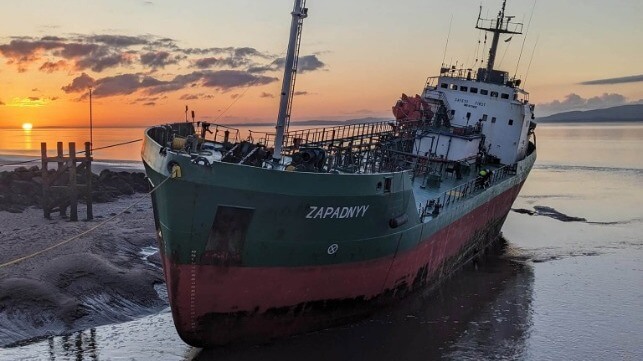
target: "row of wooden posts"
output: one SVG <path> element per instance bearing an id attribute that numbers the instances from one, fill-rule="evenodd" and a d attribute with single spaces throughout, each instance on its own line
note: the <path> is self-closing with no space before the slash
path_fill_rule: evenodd
<path id="1" fill-rule="evenodd" d="M 42 206 L 45 218 L 50 219 L 52 213 L 59 212 L 62 217 L 66 217 L 66 208 L 70 207 L 69 221 L 78 221 L 78 202 L 79 196 L 84 198 L 87 209 L 86 214 L 86 220 L 93 220 L 92 197 L 92 175 L 91 166 L 92 158 L 90 142 L 84 142 L 85 148 L 84 152 L 76 153 L 76 142 L 70 142 L 67 156 L 63 152 L 63 142 L 57 142 L 57 154 L 53 157 L 49 157 L 47 153 L 47 145 L 44 141 L 41 145 L 41 150 L 42 164 L 41 168 L 42 176 Z M 62 177 L 68 170 L 69 181 L 67 185 L 55 185 L 56 181 Z M 56 173 L 51 174 L 49 173 L 49 163 L 57 163 Z M 84 172 L 85 184 L 78 184 L 78 175 Z M 56 193 L 62 193 L 64 197 L 55 197 Z"/>

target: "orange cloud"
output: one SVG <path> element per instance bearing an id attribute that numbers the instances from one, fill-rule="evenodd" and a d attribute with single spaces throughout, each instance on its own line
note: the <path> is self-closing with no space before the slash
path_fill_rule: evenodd
<path id="1" fill-rule="evenodd" d="M 52 73 L 56 71 L 63 70 L 67 69 L 69 65 L 68 64 L 65 60 L 60 60 L 56 62 L 50 62 L 48 61 L 42 64 L 39 70 L 48 73 Z"/>
<path id="2" fill-rule="evenodd" d="M 41 107 L 45 106 L 53 101 L 58 99 L 57 97 L 51 98 L 29 97 L 15 97 L 5 106 L 12 107 Z"/>

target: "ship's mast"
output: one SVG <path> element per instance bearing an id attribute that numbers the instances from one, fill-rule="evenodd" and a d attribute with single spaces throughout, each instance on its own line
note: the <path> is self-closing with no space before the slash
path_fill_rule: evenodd
<path id="1" fill-rule="evenodd" d="M 496 19 L 482 19 L 480 13 L 477 21 L 476 28 L 493 33 L 492 43 L 489 52 L 489 57 L 486 69 L 487 77 L 494 69 L 494 65 L 499 42 L 500 34 L 522 34 L 522 28 L 523 24 L 519 23 L 511 23 L 512 16 L 505 16 L 506 0 L 504 0 L 500 11 Z"/>
<path id="2" fill-rule="evenodd" d="M 284 73 L 280 101 L 280 105 L 276 128 L 275 147 L 273 157 L 274 164 L 281 160 L 284 135 L 286 128 L 290 121 L 290 116 L 294 91 L 294 87 L 297 69 L 298 58 L 303 24 L 303 20 L 307 17 L 307 9 L 305 5 L 306 0 L 295 0 L 292 14 L 292 19 L 289 42 L 286 57 Z"/>

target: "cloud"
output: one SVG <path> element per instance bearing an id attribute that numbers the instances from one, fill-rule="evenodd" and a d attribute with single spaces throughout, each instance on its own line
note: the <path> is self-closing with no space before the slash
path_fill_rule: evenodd
<path id="1" fill-rule="evenodd" d="M 189 87 L 195 86 L 199 85 L 200 81 L 204 77 L 204 73 L 200 72 L 193 72 L 193 73 L 175 76 L 172 80 L 166 81 L 156 81 L 158 82 L 154 87 L 147 89 L 148 94 L 156 94 L 174 91 Z M 150 80 L 154 78 L 150 78 Z"/>
<path id="2" fill-rule="evenodd" d="M 171 57 L 170 53 L 166 51 L 158 51 L 156 52 L 149 52 L 141 55 L 140 60 L 142 64 L 151 67 L 155 69 L 158 68 L 163 68 L 168 65 L 177 63 L 178 59 Z"/>
<path id="3" fill-rule="evenodd" d="M 232 52 L 234 55 L 234 57 L 248 57 L 252 56 L 263 57 L 268 57 L 268 56 L 251 47 L 242 47 L 240 48 L 233 48 Z"/>
<path id="4" fill-rule="evenodd" d="M 88 88 L 93 87 L 95 97 L 126 95 L 136 93 L 154 95 L 198 87 L 213 88 L 220 92 L 226 92 L 236 88 L 265 85 L 277 81 L 277 77 L 261 74 L 265 72 L 283 70 L 275 56 L 250 47 L 223 47 L 182 49 L 173 39 L 158 37 L 151 35 L 131 36 L 112 34 L 76 34 L 68 36 L 15 37 L 4 43 L 0 42 L 0 55 L 8 64 L 16 66 L 20 72 L 29 70 L 30 65 L 45 74 L 68 70 L 73 79 L 60 87 L 64 92 L 86 94 Z M 300 73 L 323 68 L 324 64 L 314 55 L 300 57 Z M 197 91 L 189 92 L 202 100 L 214 97 Z M 192 72 L 176 74 L 185 66 L 195 68 Z M 169 68 L 165 74 L 157 74 L 156 69 Z M 105 77 L 96 74 L 109 71 Z"/>
<path id="5" fill-rule="evenodd" d="M 298 72 L 300 73 L 322 69 L 326 66 L 324 63 L 318 59 L 316 55 L 307 55 L 300 58 L 298 62 Z"/>
<path id="6" fill-rule="evenodd" d="M 0 106 L 6 105 L 5 104 L 1 99 L 0 101 Z"/>
<path id="7" fill-rule="evenodd" d="M 45 36 L 40 39 L 43 41 L 57 41 L 59 42 L 66 41 L 66 39 L 61 37 L 55 36 Z"/>
<path id="8" fill-rule="evenodd" d="M 131 54 L 123 53 L 118 54 L 116 53 L 105 54 L 99 53 L 93 53 L 77 61 L 75 68 L 78 70 L 83 70 L 90 69 L 96 72 L 101 72 L 106 69 L 122 65 L 130 65 L 133 61 Z"/>
<path id="9" fill-rule="evenodd" d="M 298 73 L 303 73 L 318 70 L 324 69 L 325 65 L 316 55 L 307 55 L 305 56 L 301 56 L 298 61 Z M 267 65 L 254 65 L 248 68 L 248 72 L 255 73 L 259 73 L 259 74 L 271 71 L 282 71 L 285 66 L 285 58 L 278 58 L 271 63 Z"/>
<path id="10" fill-rule="evenodd" d="M 643 75 L 632 75 L 634 76 L 629 76 L 614 78 L 586 81 L 578 84 L 585 85 L 600 85 L 619 84 L 623 83 L 642 82 L 643 80 Z"/>
<path id="11" fill-rule="evenodd" d="M 189 100 L 208 99 L 213 99 L 215 96 L 211 94 L 199 93 L 197 94 L 185 94 L 183 95 L 178 99 L 183 100 Z"/>
<path id="12" fill-rule="evenodd" d="M 101 43 L 112 46 L 117 47 L 129 47 L 135 45 L 145 45 L 150 43 L 150 41 L 147 37 L 143 36 L 135 36 L 113 35 L 94 35 L 84 38 L 88 41 L 94 43 Z M 83 37 L 79 38 L 84 41 Z"/>
<path id="13" fill-rule="evenodd" d="M 178 99 L 183 100 L 198 100 L 200 97 L 196 94 L 184 94 Z"/>
<path id="14" fill-rule="evenodd" d="M 59 49 L 54 50 L 53 54 L 67 59 L 70 59 L 87 56 L 93 53 L 97 52 L 104 53 L 108 51 L 107 48 L 103 48 L 96 44 L 72 43 L 60 43 Z"/>
<path id="15" fill-rule="evenodd" d="M 268 84 L 278 80 L 278 78 L 258 75 L 255 75 L 245 71 L 231 70 L 222 70 L 218 71 L 210 72 L 204 76 L 203 82 L 203 86 L 216 88 L 220 90 L 225 91 L 238 87 Z"/>
<path id="16" fill-rule="evenodd" d="M 316 55 L 307 55 L 305 56 L 301 56 L 298 61 L 298 73 L 310 72 L 316 70 L 323 69 L 325 65 L 323 62 L 318 59 Z M 274 63 L 278 69 L 284 68 L 285 64 L 285 58 L 278 58 Z"/>
<path id="17" fill-rule="evenodd" d="M 561 112 L 579 110 L 584 110 L 597 109 L 621 105 L 627 103 L 626 97 L 620 94 L 614 93 L 604 93 L 601 95 L 588 98 L 584 98 L 577 94 L 572 93 L 565 96 L 564 100 L 555 100 L 549 103 L 539 104 L 537 107 L 538 111 L 547 114 L 551 114 Z"/>
<path id="18" fill-rule="evenodd" d="M 11 100 L 6 106 L 11 107 L 24 107 L 33 108 L 46 106 L 49 103 L 58 99 L 57 97 L 52 98 L 48 98 L 44 97 L 45 98 L 31 96 L 29 97 L 16 97 Z"/>
<path id="19" fill-rule="evenodd" d="M 19 40 L 13 40 L 7 44 L 0 45 L 0 54 L 9 59 L 18 63 L 31 61 L 37 59 L 37 53 L 40 52 L 57 48 L 60 48 L 62 43 L 57 41 L 41 41 Z"/>
<path id="20" fill-rule="evenodd" d="M 69 65 L 68 64 L 65 60 L 60 60 L 56 62 L 50 62 L 48 61 L 42 64 L 39 70 L 48 73 L 52 73 L 56 71 L 63 70 L 67 69 Z"/>
<path id="21" fill-rule="evenodd" d="M 156 102 L 147 102 L 142 104 L 145 106 L 155 106 L 156 104 Z"/>
<path id="22" fill-rule="evenodd" d="M 142 40 L 136 40 L 132 37 L 104 35 L 80 38 L 75 40 L 67 40 L 63 38 L 48 36 L 38 39 L 15 39 L 7 44 L 0 45 L 0 54 L 6 58 L 8 64 L 16 64 L 21 72 L 27 70 L 28 65 L 38 60 L 43 56 L 55 57 L 59 60 L 48 59 L 42 71 L 53 71 L 58 67 L 52 67 L 51 64 L 58 64 L 62 60 L 72 62 L 74 67 L 78 70 L 90 69 L 97 72 L 113 67 L 130 64 L 135 53 L 122 52 L 120 48 L 129 44 L 140 44 Z"/>
<path id="23" fill-rule="evenodd" d="M 162 85 L 163 82 L 151 77 L 137 74 L 123 74 L 120 75 L 102 78 L 95 81 L 94 85 L 95 89 L 93 93 L 96 97 L 104 97 L 118 95 L 129 95 L 141 89 Z"/>
<path id="24" fill-rule="evenodd" d="M 251 66 L 246 70 L 251 73 L 262 74 L 266 72 L 274 71 L 278 70 L 277 66 L 273 63 L 274 64 L 264 65 L 255 65 Z"/>
<path id="25" fill-rule="evenodd" d="M 105 97 L 119 95 L 128 95 L 138 91 L 143 91 L 150 95 L 165 93 L 196 86 L 202 86 L 215 88 L 221 91 L 227 91 L 237 87 L 261 85 L 270 83 L 279 79 L 273 77 L 259 76 L 242 71 L 234 70 L 221 70 L 219 71 L 206 71 L 174 76 L 173 80 L 163 81 L 147 75 L 137 74 L 124 74 L 102 78 L 95 80 L 84 73 L 62 88 L 66 93 L 75 93 L 84 91 L 91 85 L 94 89 L 93 94 L 97 97 Z"/>
<path id="26" fill-rule="evenodd" d="M 206 58 L 202 58 L 194 60 L 194 67 L 196 67 L 200 69 L 206 69 L 219 64 L 221 63 L 221 59 L 214 57 L 208 57 Z"/>
<path id="27" fill-rule="evenodd" d="M 51 72 L 64 69 L 73 69 L 81 71 L 91 70 L 95 72 L 101 72 L 107 69 L 128 66 L 139 60 L 141 65 L 155 69 L 186 60 L 193 67 L 200 69 L 209 69 L 213 67 L 240 69 L 244 67 L 258 70 L 249 72 L 258 73 L 282 69 L 283 59 L 273 61 L 275 57 L 251 47 L 222 47 L 181 49 L 172 38 L 163 38 L 150 35 L 133 36 L 109 34 L 95 34 L 85 35 L 81 34 L 70 37 L 53 36 L 13 38 L 9 43 L 0 44 L 0 55 L 6 58 L 8 64 L 15 64 L 20 71 L 26 71 L 32 63 L 42 58 L 47 59 L 40 67 L 40 71 Z M 299 58 L 300 72 L 311 71 L 324 66 L 315 54 Z M 260 64 L 267 59 L 273 62 L 267 65 Z"/>
<path id="28" fill-rule="evenodd" d="M 270 93 L 264 92 L 263 91 L 260 95 L 261 98 L 274 98 L 274 95 Z"/>
<path id="29" fill-rule="evenodd" d="M 90 87 L 94 85 L 95 80 L 91 77 L 85 73 L 82 73 L 81 75 L 73 79 L 71 83 L 61 88 L 65 93 L 73 93 L 77 92 L 86 91 Z"/>
<path id="30" fill-rule="evenodd" d="M 308 95 L 312 94 L 307 91 L 296 91 L 292 94 L 296 96 L 303 95 Z"/>
<path id="31" fill-rule="evenodd" d="M 207 69 L 214 66 L 220 67 L 225 66 L 232 68 L 239 68 L 243 66 L 256 66 L 255 64 L 257 59 L 271 59 L 271 56 L 263 53 L 251 47 L 242 47 L 238 48 L 232 47 L 227 48 L 213 48 L 200 50 L 190 49 L 189 52 L 201 55 L 207 54 L 222 55 L 224 56 L 211 57 L 207 57 L 193 60 L 193 67 L 201 69 Z"/>

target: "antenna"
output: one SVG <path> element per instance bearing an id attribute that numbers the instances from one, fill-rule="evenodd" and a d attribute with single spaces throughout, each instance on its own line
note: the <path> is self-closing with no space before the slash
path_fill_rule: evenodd
<path id="1" fill-rule="evenodd" d="M 499 42 L 500 34 L 521 34 L 522 32 L 523 24 L 511 22 L 513 16 L 505 16 L 506 0 L 504 0 L 500 11 L 495 19 L 483 19 L 479 16 L 476 24 L 476 28 L 482 30 L 493 33 L 492 43 L 489 52 L 489 58 L 487 64 L 485 78 L 488 78 L 489 74 L 494 70 L 494 65 Z"/>
<path id="2" fill-rule="evenodd" d="M 521 58 L 525 44 L 529 32 L 530 24 L 532 19 L 536 4 L 536 0 L 534 0 L 533 4 L 532 9 L 525 33 L 525 37 L 523 39 L 519 57 L 517 62 L 516 69 L 514 73 L 514 80 L 516 77 L 517 73 L 521 59 Z"/>
<path id="3" fill-rule="evenodd" d="M 528 66 L 527 71 L 525 75 L 525 78 L 523 82 L 523 87 L 525 86 L 529 72 L 530 68 L 533 58 L 538 42 L 539 38 L 539 36 L 538 36 L 534 45 Z"/>
<path id="4" fill-rule="evenodd" d="M 445 46 L 443 58 L 442 62 L 442 66 L 444 66 L 444 62 L 446 57 L 447 49 L 451 32 L 452 21 L 453 19 L 453 15 L 452 13 L 450 21 L 449 26 L 448 34 Z"/>
<path id="5" fill-rule="evenodd" d="M 92 99 L 92 88 L 90 85 L 89 90 L 89 110 L 90 130 L 90 157 L 93 153 L 93 120 Z"/>
<path id="6" fill-rule="evenodd" d="M 186 104 L 185 109 L 185 121 L 187 124 L 188 120 L 188 107 Z"/>

